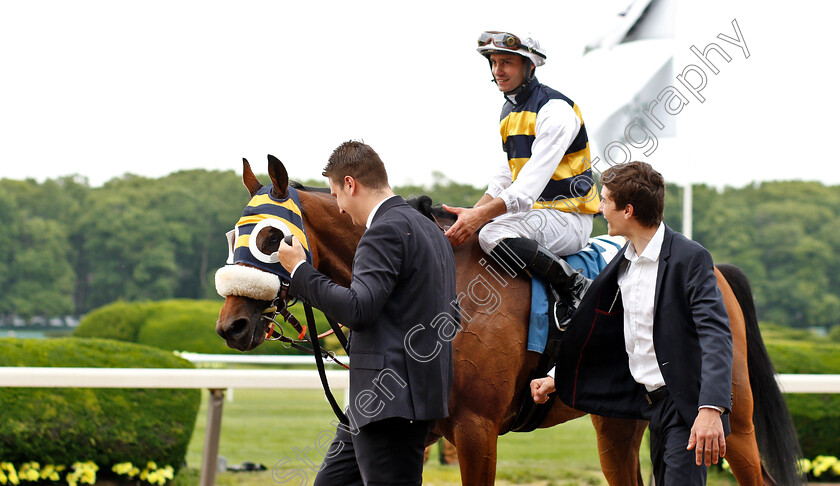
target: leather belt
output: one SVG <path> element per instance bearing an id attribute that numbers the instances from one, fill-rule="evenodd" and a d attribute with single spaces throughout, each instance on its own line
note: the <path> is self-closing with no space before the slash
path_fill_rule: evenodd
<path id="1" fill-rule="evenodd" d="M 669 395 L 666 385 L 645 394 L 645 399 L 647 400 L 648 404 L 652 405 L 658 402 L 663 399 Z"/>

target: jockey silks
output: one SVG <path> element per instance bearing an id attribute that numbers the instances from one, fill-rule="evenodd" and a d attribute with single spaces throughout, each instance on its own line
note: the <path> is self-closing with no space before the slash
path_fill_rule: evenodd
<path id="1" fill-rule="evenodd" d="M 590 161 L 588 138 L 579 108 L 573 101 L 561 93 L 534 80 L 528 87 L 527 91 L 517 96 L 515 104 L 508 100 L 503 107 L 501 116 L 500 129 L 504 149 L 507 155 L 513 182 L 517 179 L 519 173 L 532 156 L 532 146 L 536 138 L 536 125 L 537 115 L 541 108 L 551 100 L 561 100 L 572 108 L 580 121 L 579 132 L 569 146 L 533 207 L 535 209 L 552 208 L 568 212 L 578 212 L 586 214 L 594 214 L 598 212 L 599 200 L 594 182 Z"/>

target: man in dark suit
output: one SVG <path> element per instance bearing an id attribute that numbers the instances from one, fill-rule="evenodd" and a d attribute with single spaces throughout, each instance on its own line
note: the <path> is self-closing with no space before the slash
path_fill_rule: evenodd
<path id="1" fill-rule="evenodd" d="M 434 223 L 409 206 L 391 191 L 384 165 L 375 151 L 363 143 L 352 141 L 341 145 L 333 152 L 324 171 L 340 212 L 348 214 L 355 224 L 368 227 L 357 246 L 352 268 L 352 281 L 349 288 L 337 285 L 306 262 L 303 249 L 296 239 L 292 246 L 282 245 L 277 256 L 292 276 L 290 293 L 306 300 L 351 330 L 350 375 L 350 406 L 345 410 L 350 424 L 340 425 L 315 481 L 315 485 L 421 485 L 424 443 L 433 421 L 447 416 L 450 389 L 453 377 L 451 337 L 441 339 L 441 330 L 447 327 L 453 336 L 458 326 L 458 317 L 451 304 L 456 299 L 454 254 L 448 240 Z"/>
<path id="2" fill-rule="evenodd" d="M 711 256 L 702 246 L 673 231 L 662 222 L 664 207 L 664 179 L 649 165 L 640 161 L 611 167 L 602 174 L 603 190 L 600 210 L 608 222 L 609 234 L 626 236 L 630 241 L 592 283 L 566 331 L 555 376 L 534 380 L 531 385 L 534 400 L 541 404 L 556 387 L 559 398 L 573 408 L 608 417 L 643 419 L 650 420 L 651 456 L 656 486 L 704 485 L 707 467 L 726 454 L 725 436 L 729 433 L 728 411 L 731 405 L 732 341 L 727 315 L 716 281 Z"/>

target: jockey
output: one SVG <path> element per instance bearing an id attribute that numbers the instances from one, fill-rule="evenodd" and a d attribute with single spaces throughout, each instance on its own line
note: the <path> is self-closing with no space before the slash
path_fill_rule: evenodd
<path id="1" fill-rule="evenodd" d="M 508 266 L 514 264 L 544 278 L 561 297 L 572 289 L 583 291 L 584 278 L 558 257 L 577 253 L 587 244 L 600 201 L 591 170 L 588 138 L 578 106 L 563 94 L 539 82 L 535 76 L 535 69 L 545 63 L 546 55 L 537 40 L 529 35 L 519 36 L 508 32 L 486 31 L 479 36 L 477 49 L 489 62 L 494 82 L 505 96 L 500 129 L 506 160 L 494 169 L 487 190 L 473 208 L 443 208 L 459 217 L 457 221 L 445 234 L 453 245 L 458 246 L 478 230 L 481 249 Z"/>

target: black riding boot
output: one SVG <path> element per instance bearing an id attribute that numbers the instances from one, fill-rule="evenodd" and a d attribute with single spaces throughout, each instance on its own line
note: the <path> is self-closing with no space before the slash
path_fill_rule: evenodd
<path id="1" fill-rule="evenodd" d="M 575 271 L 568 263 L 540 245 L 534 240 L 526 238 L 508 238 L 501 241 L 491 253 L 492 258 L 503 262 L 515 272 L 524 269 L 544 279 L 548 282 L 557 303 L 555 310 L 556 321 L 559 326 L 565 326 L 574 311 L 578 306 L 591 281 L 582 275 L 579 271 Z"/>

